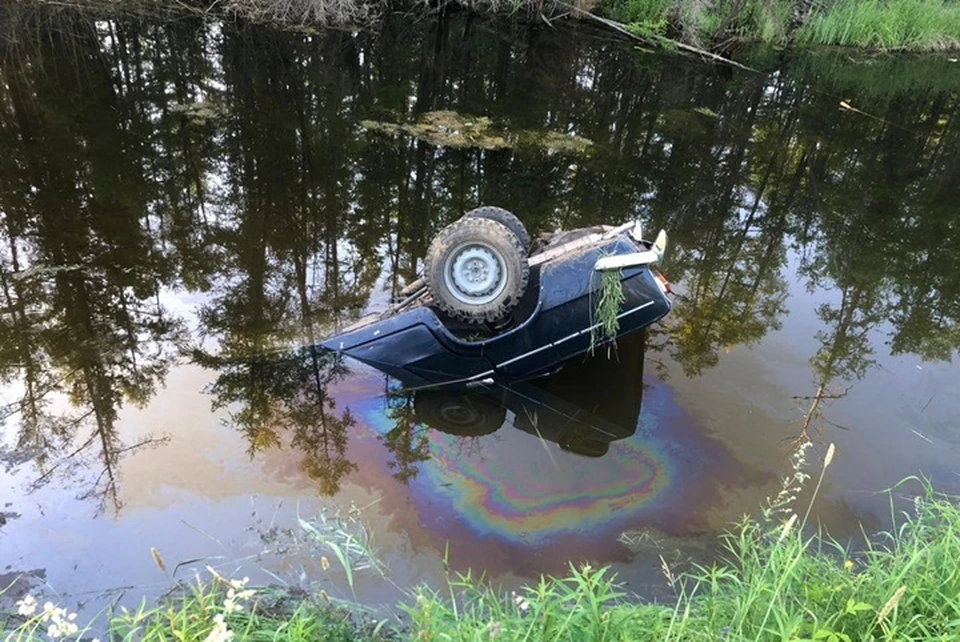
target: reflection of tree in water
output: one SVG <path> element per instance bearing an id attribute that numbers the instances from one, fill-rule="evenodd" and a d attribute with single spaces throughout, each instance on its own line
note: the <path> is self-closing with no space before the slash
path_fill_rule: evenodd
<path id="1" fill-rule="evenodd" d="M 294 448 L 301 457 L 301 467 L 310 477 L 318 482 L 320 493 L 333 496 L 339 489 L 342 478 L 357 467 L 345 457 L 349 432 L 356 422 L 349 409 L 338 410 L 336 400 L 328 394 L 328 387 L 346 376 L 348 372 L 341 356 L 313 347 L 297 350 L 280 351 L 243 358 L 221 354 L 214 356 L 198 351 L 194 351 L 194 360 L 202 366 L 218 371 L 218 377 L 208 390 L 215 398 L 214 407 L 230 409 L 230 421 L 247 439 L 251 456 L 260 451 L 284 445 L 284 432 L 289 435 L 288 446 Z"/>
<path id="2" fill-rule="evenodd" d="M 157 301 L 159 281 L 170 277 L 170 268 L 141 224 L 147 210 L 147 194 L 137 170 L 136 141 L 129 133 L 130 123 L 122 109 L 110 109 L 116 98 L 104 68 L 92 64 L 81 77 L 72 66 L 98 54 L 96 41 L 55 37 L 45 40 L 41 54 L 51 64 L 39 66 L 13 64 L 0 68 L 4 99 L 0 100 L 0 146 L 11 153 L 0 155 L 0 244 L 1 349 L 0 374 L 5 381 L 21 383 L 22 395 L 3 414 L 18 422 L 17 449 L 31 455 L 38 470 L 37 487 L 58 476 L 90 468 L 93 474 L 78 495 L 118 509 L 118 461 L 123 454 L 163 441 L 149 437 L 135 444 L 124 444 L 116 432 L 117 413 L 123 402 L 145 405 L 165 376 L 174 357 L 170 348 L 182 329 Z"/>
<path id="3" fill-rule="evenodd" d="M 921 103 L 925 109 L 913 130 L 860 118 L 840 136 L 833 137 L 812 155 L 807 181 L 813 208 L 800 217 L 800 241 L 803 251 L 799 274 L 808 280 L 809 289 L 832 290 L 831 302 L 820 305 L 816 313 L 826 326 L 816 337 L 821 346 L 811 361 L 815 391 L 804 419 L 802 438 L 814 420 L 822 418 L 823 402 L 843 395 L 850 389 L 832 390 L 830 386 L 860 380 L 874 364 L 872 333 L 886 331 L 892 355 L 912 352 L 927 360 L 949 360 L 960 345 L 960 278 L 949 256 L 957 257 L 956 211 L 946 212 L 941 199 L 957 195 L 956 179 L 960 168 L 954 155 L 942 155 L 944 140 L 959 142 L 956 123 L 941 119 L 946 104 L 942 95 Z M 867 192 L 851 192 L 849 184 L 870 186 Z M 902 117 L 891 104 L 889 118 Z M 956 114 L 958 105 L 948 108 Z"/>
<path id="4" fill-rule="evenodd" d="M 419 473 L 418 464 L 430 459 L 428 435 L 429 429 L 421 422 L 414 409 L 412 393 L 392 393 L 388 391 L 386 395 L 386 415 L 394 424 L 393 428 L 379 438 L 394 458 L 388 464 L 395 478 L 405 484 Z"/>
<path id="5" fill-rule="evenodd" d="M 514 25 L 495 33 L 475 20 L 440 20 L 415 29 L 390 21 L 377 33 L 326 32 L 305 37 L 245 23 L 212 26 L 190 18 L 166 23 L 62 14 L 53 28 L 16 29 L 17 47 L 0 44 L 0 221 L 3 249 L 0 277 L 0 374 L 24 390 L 16 405 L 22 447 L 33 447 L 43 475 L 80 444 L 101 463 L 100 487 L 116 492 L 116 460 L 126 447 L 116 440 L 116 415 L 122 401 L 145 402 L 166 373 L 180 328 L 157 301 L 159 288 L 182 288 L 210 295 L 200 311 L 199 329 L 219 342 L 217 354 L 197 355 L 222 376 L 214 388 L 240 408 L 233 416 L 256 450 L 277 442 L 285 425 L 319 464 L 311 468 L 329 490 L 349 467 L 340 437 L 353 419 L 329 400 L 325 388 L 342 374 L 323 355 L 275 350 L 292 345 L 314 345 L 344 312 L 354 313 L 383 288 L 395 290 L 412 277 L 434 231 L 479 203 L 496 203 L 517 211 L 533 233 L 588 224 L 620 222 L 641 214 L 672 233 L 666 276 L 687 286 L 662 334 L 652 337 L 693 376 L 716 364 L 722 349 L 761 340 L 783 318 L 788 249 L 804 257 L 800 275 L 814 287 L 833 286 L 836 297 L 818 311 L 825 325 L 813 365 L 820 390 L 862 376 L 871 358 L 868 334 L 889 328 L 891 350 L 946 359 L 960 342 L 960 276 L 957 272 L 960 98 L 933 79 L 925 90 L 894 93 L 831 73 L 836 61 L 770 75 L 730 76 L 677 60 L 643 57 L 615 44 Z M 499 127 L 578 135 L 594 142 L 588 153 L 553 152 L 532 146 L 495 150 L 441 147 L 408 135 L 389 137 L 357 127 L 359 120 L 406 123 L 439 109 L 489 116 Z M 399 477 L 409 477 L 425 450 L 407 406 L 390 406 L 398 427 L 386 436 Z M 880 121 L 836 109 L 839 94 Z M 67 394 L 77 410 L 63 413 L 53 400 Z M 833 78 L 825 87 L 810 79 Z"/>

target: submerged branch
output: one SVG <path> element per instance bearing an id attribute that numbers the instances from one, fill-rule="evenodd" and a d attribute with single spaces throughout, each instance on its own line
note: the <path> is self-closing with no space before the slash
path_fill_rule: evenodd
<path id="1" fill-rule="evenodd" d="M 683 42 L 663 36 L 654 36 L 655 41 L 660 43 L 668 42 L 679 50 L 699 55 L 711 61 L 729 65 L 749 72 L 758 73 L 758 70 L 724 57 Z M 579 15 L 596 23 L 606 27 L 639 42 L 649 43 L 649 39 L 641 37 L 631 31 L 622 23 L 599 16 L 589 12 L 580 10 Z M 573 5 L 561 1 L 557 4 L 574 9 Z"/>

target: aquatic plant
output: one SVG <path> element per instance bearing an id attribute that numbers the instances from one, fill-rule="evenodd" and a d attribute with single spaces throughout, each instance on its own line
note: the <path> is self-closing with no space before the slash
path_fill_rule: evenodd
<path id="1" fill-rule="evenodd" d="M 490 150 L 510 149 L 514 148 L 572 155 L 589 153 L 594 143 L 585 137 L 549 130 L 512 130 L 502 125 L 496 125 L 489 117 L 472 115 L 446 110 L 423 113 L 416 122 L 404 123 L 364 120 L 359 123 L 363 129 L 394 137 L 404 134 L 438 147 L 457 149 L 468 148 Z"/>

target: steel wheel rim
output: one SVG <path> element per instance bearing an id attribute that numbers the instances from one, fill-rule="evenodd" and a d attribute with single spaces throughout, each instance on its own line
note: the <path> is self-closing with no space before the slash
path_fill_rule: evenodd
<path id="1" fill-rule="evenodd" d="M 482 305 L 492 302 L 504 291 L 507 281 L 505 270 L 505 260 L 499 251 L 485 243 L 471 242 L 460 246 L 450 254 L 445 262 L 443 271 L 446 288 L 457 301 L 470 305 Z"/>
<path id="2" fill-rule="evenodd" d="M 451 425 L 461 427 L 471 427 L 479 423 L 482 419 L 482 415 L 471 405 L 456 401 L 449 401 L 441 405 L 437 410 L 438 414 L 443 421 Z"/>

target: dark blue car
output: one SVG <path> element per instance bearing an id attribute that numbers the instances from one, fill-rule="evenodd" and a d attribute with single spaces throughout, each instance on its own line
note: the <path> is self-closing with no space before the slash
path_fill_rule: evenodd
<path id="1" fill-rule="evenodd" d="M 550 372 L 570 359 L 624 335 L 638 331 L 663 318 L 671 310 L 668 282 L 652 267 L 665 252 L 666 236 L 662 231 L 654 242 L 643 241 L 638 223 L 614 227 L 591 228 L 559 234 L 524 260 L 524 290 L 501 317 L 490 322 L 491 295 L 509 287 L 510 246 L 491 244 L 488 250 L 485 237 L 475 242 L 461 233 L 445 256 L 427 263 L 424 287 L 387 311 L 366 317 L 324 342 L 323 346 L 369 364 L 408 383 L 429 384 L 459 382 L 515 380 Z M 615 336 L 598 335 L 601 323 L 595 318 L 603 271 L 618 271 L 623 297 L 617 316 L 618 327 Z M 469 316 L 470 297 L 476 294 L 485 307 L 481 324 Z"/>

